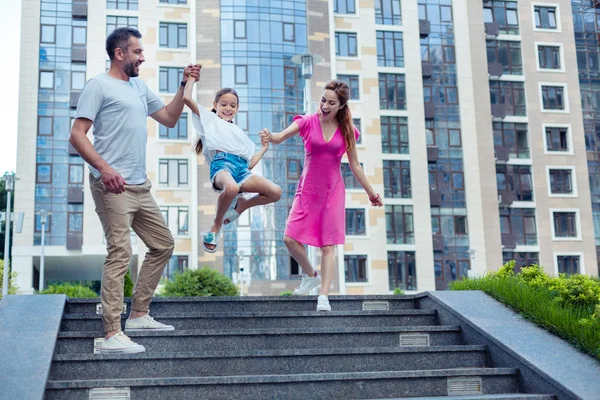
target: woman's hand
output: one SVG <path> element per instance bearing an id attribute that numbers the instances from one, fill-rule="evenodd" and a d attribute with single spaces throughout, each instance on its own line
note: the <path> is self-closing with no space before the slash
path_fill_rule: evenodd
<path id="1" fill-rule="evenodd" d="M 259 134 L 261 138 L 261 142 L 264 147 L 266 145 L 268 148 L 268 143 L 270 143 L 272 139 L 272 135 L 271 134 L 268 130 L 267 128 L 264 128 Z"/>
<path id="2" fill-rule="evenodd" d="M 376 194 L 376 195 L 369 198 L 370 201 L 372 206 L 380 207 L 383 206 L 383 203 L 381 198 L 379 194 Z"/>

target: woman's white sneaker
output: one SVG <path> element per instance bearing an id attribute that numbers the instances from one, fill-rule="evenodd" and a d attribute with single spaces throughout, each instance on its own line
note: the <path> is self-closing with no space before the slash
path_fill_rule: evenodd
<path id="1" fill-rule="evenodd" d="M 138 353 L 144 352 L 146 351 L 145 347 L 134 342 L 127 336 L 120 331 L 108 339 L 104 339 L 103 344 L 99 351 L 102 354 L 115 354 Z"/>
<path id="2" fill-rule="evenodd" d="M 318 274 L 313 277 L 309 277 L 307 274 L 303 273 L 301 282 L 299 286 L 293 291 L 293 295 L 303 295 L 307 294 L 314 288 L 318 286 L 321 282 L 321 278 Z"/>
<path id="3" fill-rule="evenodd" d="M 149 314 L 147 314 L 141 317 L 133 319 L 130 318 L 126 320 L 125 327 L 125 331 L 174 331 L 174 326 L 164 324 L 154 320 Z"/>
<path id="4" fill-rule="evenodd" d="M 329 312 L 331 311 L 331 307 L 328 300 L 328 297 L 324 295 L 319 295 L 318 298 L 317 307 L 317 311 L 325 311 Z"/>

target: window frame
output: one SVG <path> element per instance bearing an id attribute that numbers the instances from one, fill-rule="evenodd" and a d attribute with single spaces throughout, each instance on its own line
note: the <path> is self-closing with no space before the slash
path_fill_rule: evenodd
<path id="1" fill-rule="evenodd" d="M 158 89 L 159 95 L 165 95 L 174 94 L 178 91 L 180 86 L 180 82 L 183 76 L 184 67 L 172 66 L 158 66 Z M 169 72 L 174 69 L 177 70 L 177 77 L 176 87 L 173 88 L 169 87 L 169 83 L 171 83 L 169 79 Z M 166 84 L 167 88 L 165 91 L 161 89 L 162 85 L 161 76 L 163 73 L 167 73 L 167 80 Z M 172 88 L 175 91 L 171 91 Z"/>
<path id="2" fill-rule="evenodd" d="M 41 24 L 40 27 L 40 45 L 55 44 L 56 42 L 56 25 L 54 24 Z M 42 32 L 45 27 L 51 27 L 53 30 L 53 36 L 52 41 L 47 42 L 43 41 L 43 36 Z"/>
<path id="3" fill-rule="evenodd" d="M 536 64 L 538 72 L 565 72 L 564 48 L 562 43 L 535 42 L 536 58 Z M 559 68 L 550 68 L 542 67 L 540 60 L 539 54 L 540 48 L 558 48 L 558 56 Z"/>
<path id="4" fill-rule="evenodd" d="M 562 28 L 560 8 L 559 4 L 547 3 L 535 2 L 531 2 L 532 24 L 533 31 L 542 32 L 549 32 L 562 33 Z M 537 27 L 536 18 L 536 7 L 555 8 L 556 28 L 545 28 Z"/>
<path id="5" fill-rule="evenodd" d="M 375 18 L 375 22 L 377 25 L 388 26 L 403 26 L 403 18 L 401 0 L 375 0 L 374 6 Z M 388 13 L 384 13 L 384 7 L 383 1 L 389 1 L 389 5 L 392 12 L 390 17 Z M 394 14 L 394 3 L 396 3 L 398 13 Z"/>
<path id="6" fill-rule="evenodd" d="M 370 284 L 371 271 L 370 264 L 370 258 L 368 254 L 352 252 L 344 252 L 344 281 L 346 285 L 351 286 L 365 286 Z M 348 280 L 347 271 L 346 267 L 348 262 L 347 258 L 355 258 L 360 272 L 360 266 L 358 263 L 360 262 L 361 258 L 364 259 L 364 271 L 365 277 L 363 280 L 351 281 Z M 348 272 L 350 269 L 348 267 Z"/>
<path id="7" fill-rule="evenodd" d="M 541 112 L 546 113 L 554 113 L 563 114 L 570 113 L 570 109 L 568 92 L 567 83 L 558 83 L 538 82 L 539 90 L 538 88 L 539 95 Z M 563 103 L 563 108 L 545 108 L 544 99 L 544 92 L 550 93 L 549 92 L 550 89 L 555 89 L 558 99 L 558 89 L 561 89 L 562 93 Z"/>
<path id="8" fill-rule="evenodd" d="M 554 272 L 557 277 L 561 272 L 559 270 L 559 257 L 579 257 L 579 271 L 576 273 L 582 274 L 586 274 L 584 259 L 584 252 L 554 252 L 553 256 L 554 260 Z"/>
<path id="9" fill-rule="evenodd" d="M 356 6 L 356 0 L 334 0 L 334 10 L 333 8 L 334 15 L 345 16 L 357 16 L 358 12 L 358 10 Z M 347 11 L 349 3 L 353 4 L 354 11 L 352 12 L 341 13 L 336 10 L 339 10 L 338 3 L 339 3 L 341 2 L 345 3 L 345 7 Z"/>
<path id="10" fill-rule="evenodd" d="M 384 159 L 382 162 L 382 167 L 384 178 L 384 199 L 412 199 L 412 188 L 411 165 L 410 160 L 396 160 Z M 399 171 L 400 186 L 398 192 L 391 192 L 393 186 L 392 182 L 395 177 L 393 174 L 395 171 Z M 403 178 L 407 177 L 402 173 L 406 170 L 408 170 L 408 184 Z M 386 179 L 386 173 L 389 169 L 388 176 L 392 181 L 388 183 Z M 388 185 L 391 188 L 388 190 Z"/>
<path id="11" fill-rule="evenodd" d="M 401 31 L 377 30 L 376 33 L 376 41 L 377 63 L 378 67 L 405 68 L 404 41 L 404 33 Z M 391 59 L 386 58 L 388 47 L 386 43 L 391 40 L 391 51 L 392 55 Z M 401 53 L 399 56 L 396 51 L 399 40 L 400 44 Z M 379 55 L 381 51 L 382 55 Z"/>
<path id="12" fill-rule="evenodd" d="M 350 91 L 350 95 L 349 102 L 354 102 L 361 101 L 362 98 L 361 93 L 361 78 L 360 74 L 346 73 L 336 74 L 336 78 L 344 82 L 349 85 Z M 357 87 L 356 89 L 358 93 L 358 97 L 354 98 L 352 93 L 353 89 L 352 85 L 356 83 Z"/>
<path id="13" fill-rule="evenodd" d="M 345 59 L 355 59 L 360 57 L 359 43 L 358 38 L 358 32 L 352 31 L 336 30 L 334 38 L 335 40 L 335 46 L 336 58 Z M 341 48 L 339 44 L 342 39 L 341 36 L 344 35 L 346 43 L 346 47 L 348 50 L 348 55 L 340 54 L 340 50 Z M 350 43 L 353 38 L 355 42 L 355 54 L 352 53 Z"/>
<path id="14" fill-rule="evenodd" d="M 413 205 L 403 204 L 389 204 L 384 206 L 384 210 L 386 223 L 386 241 L 387 245 L 415 245 L 415 214 Z M 401 218 L 403 231 L 399 232 L 396 232 L 396 221 L 397 217 Z M 413 230 L 411 231 L 406 229 L 410 222 Z M 390 216 L 391 222 L 391 226 L 388 227 L 388 215 Z"/>
<path id="15" fill-rule="evenodd" d="M 410 154 L 410 137 L 408 119 L 409 118 L 405 117 L 382 115 L 380 118 L 380 131 L 382 150 L 382 154 Z M 392 131 L 394 126 L 397 126 L 398 146 L 394 146 L 392 138 L 394 134 Z M 402 141 L 402 132 L 404 126 L 407 134 L 406 137 L 406 141 Z M 394 151 L 396 147 L 398 151 Z"/>
<path id="16" fill-rule="evenodd" d="M 185 142 L 189 141 L 189 120 L 188 113 L 184 111 L 181 115 L 176 124 L 175 128 L 169 128 L 161 124 L 157 124 L 158 126 L 158 130 L 157 141 L 164 142 Z M 169 135 L 171 131 L 177 129 L 177 138 L 170 138 Z M 181 126 L 185 126 L 186 132 L 186 137 L 181 137 Z M 180 124 L 184 118 L 185 120 L 185 124 Z M 163 131 L 167 133 L 167 136 L 162 135 Z"/>
<path id="17" fill-rule="evenodd" d="M 579 209 L 571 208 L 550 208 L 549 212 L 550 214 L 550 220 L 552 236 L 552 241 L 582 241 L 581 232 L 581 226 L 580 213 Z M 556 223 L 555 214 L 559 213 L 574 213 L 575 232 L 575 236 L 556 236 L 555 221 Z"/>
<path id="18" fill-rule="evenodd" d="M 406 77 L 405 74 L 397 73 L 386 73 L 378 72 L 379 98 L 379 104 L 380 110 L 388 110 L 407 111 Z M 388 100 L 387 93 L 392 86 L 394 88 L 394 95 L 395 99 L 391 100 Z M 382 83 L 384 86 L 384 90 L 382 90 Z M 400 88 L 399 84 L 403 84 Z M 389 85 L 387 84 L 393 84 L 393 86 Z"/>
<path id="19" fill-rule="evenodd" d="M 576 166 L 562 166 L 546 165 L 546 171 L 548 190 L 548 197 L 571 198 L 578 197 L 578 193 L 576 175 Z M 570 175 L 571 193 L 567 193 L 553 192 L 551 185 L 551 179 L 552 171 L 569 171 Z"/>
<path id="20" fill-rule="evenodd" d="M 544 144 L 544 154 L 561 155 L 572 155 L 574 154 L 572 142 L 572 129 L 570 124 L 542 124 L 542 133 Z M 548 129 L 558 129 L 560 134 L 560 130 L 566 130 L 566 141 L 568 146 L 566 151 L 556 150 L 549 150 L 548 147 L 547 134 Z"/>
<path id="21" fill-rule="evenodd" d="M 348 228 L 348 223 L 346 226 L 345 232 L 347 237 L 350 237 L 356 239 L 369 239 L 368 216 L 368 209 L 365 207 L 345 207 L 345 221 L 347 221 L 348 215 L 348 210 L 356 211 L 357 213 L 362 212 L 364 216 L 364 223 L 365 227 L 364 230 L 364 234 L 357 230 L 358 233 L 349 233 Z M 358 213 L 354 217 L 355 224 L 358 220 Z"/>
<path id="22" fill-rule="evenodd" d="M 189 159 L 185 158 L 170 158 L 167 157 L 163 158 L 159 158 L 157 172 L 159 189 L 167 189 L 171 190 L 176 189 L 184 189 L 189 190 L 190 188 L 189 176 L 190 172 L 190 164 Z M 177 161 L 177 183 L 172 185 L 169 181 L 170 174 L 169 171 L 170 165 L 170 161 Z M 165 164 L 167 165 L 166 178 L 167 179 L 166 183 L 161 180 L 161 167 Z M 182 182 L 180 172 L 180 167 L 186 164 L 187 172 L 185 179 L 185 182 Z"/>
<path id="23" fill-rule="evenodd" d="M 295 23 L 289 22 L 282 22 L 282 41 L 285 43 L 294 43 L 296 42 L 296 38 Z M 291 26 L 292 30 L 292 38 L 290 39 L 286 39 L 286 26 Z"/>
<path id="24" fill-rule="evenodd" d="M 175 21 L 159 21 L 158 37 L 157 39 L 158 45 L 157 50 L 187 50 L 189 47 L 189 31 L 187 22 Z M 170 38 L 169 34 L 171 25 L 175 25 L 177 33 L 175 41 L 177 42 L 175 47 L 170 46 Z M 183 27 L 185 30 L 185 46 L 182 46 L 179 39 L 181 34 L 180 32 Z M 166 44 L 163 44 L 162 39 L 161 31 L 166 28 Z"/>

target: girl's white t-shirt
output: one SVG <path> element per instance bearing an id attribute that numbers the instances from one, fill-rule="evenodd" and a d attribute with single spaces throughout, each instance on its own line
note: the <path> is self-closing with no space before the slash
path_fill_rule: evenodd
<path id="1" fill-rule="evenodd" d="M 233 123 L 227 122 L 202 106 L 198 105 L 200 116 L 192 112 L 192 124 L 194 129 L 200 137 L 203 143 L 203 153 L 209 164 L 210 164 L 217 151 L 217 150 L 239 156 L 245 159 L 249 162 L 255 153 L 255 144 L 242 129 Z"/>

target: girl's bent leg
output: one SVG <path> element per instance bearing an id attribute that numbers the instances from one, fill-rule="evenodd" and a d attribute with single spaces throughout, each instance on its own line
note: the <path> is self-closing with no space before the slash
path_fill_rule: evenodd
<path id="1" fill-rule="evenodd" d="M 277 201 L 281 198 L 282 192 L 281 188 L 274 183 L 260 176 L 254 175 L 242 184 L 240 188 L 242 192 L 253 193 L 257 193 L 259 194 L 249 199 L 240 198 L 236 206 L 236 211 L 240 214 L 250 208 L 260 205 L 270 204 Z"/>

